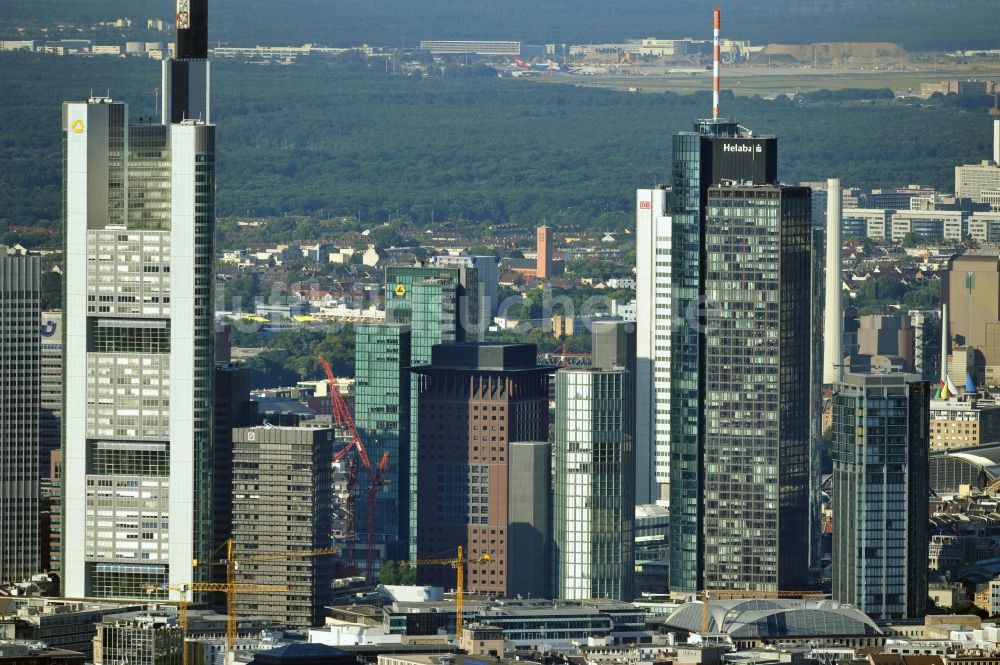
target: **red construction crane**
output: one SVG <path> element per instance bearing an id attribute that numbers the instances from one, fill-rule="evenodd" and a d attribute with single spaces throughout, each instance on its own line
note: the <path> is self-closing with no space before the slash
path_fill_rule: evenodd
<path id="1" fill-rule="evenodd" d="M 337 427 L 347 432 L 351 438 L 350 443 L 336 453 L 333 458 L 333 462 L 342 462 L 352 450 L 357 451 L 357 458 L 372 479 L 367 496 L 367 527 L 366 577 L 370 581 L 374 581 L 374 546 L 376 523 L 376 493 L 383 485 L 382 472 L 388 464 L 389 458 L 388 452 L 384 453 L 374 474 L 369 456 L 350 412 L 337 386 L 336 378 L 329 363 L 324 357 L 320 355 L 319 360 L 328 379 L 333 419 Z M 349 557 L 352 565 L 356 564 L 357 544 L 356 514 L 357 484 L 360 469 L 356 459 L 349 463 L 346 507 L 348 518 L 347 528 L 349 543 Z"/>
<path id="2" fill-rule="evenodd" d="M 377 508 L 376 499 L 377 492 L 384 484 L 382 474 L 389 461 L 389 454 L 387 450 L 382 457 L 375 472 L 372 476 L 372 481 L 368 491 L 367 502 L 367 534 L 368 540 L 367 545 L 366 574 L 368 581 L 374 581 L 374 554 L 376 523 L 376 512 Z"/>

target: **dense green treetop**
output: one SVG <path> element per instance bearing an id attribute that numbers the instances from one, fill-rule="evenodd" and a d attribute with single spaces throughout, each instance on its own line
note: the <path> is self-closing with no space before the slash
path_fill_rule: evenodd
<path id="1" fill-rule="evenodd" d="M 361 224 L 348 223 L 342 230 L 354 232 L 392 219 L 417 226 L 451 218 L 469 227 L 495 222 L 570 224 L 607 228 L 631 225 L 634 189 L 668 181 L 671 133 L 687 129 L 710 108 L 709 95 L 636 94 L 510 79 L 393 77 L 363 63 L 304 62 L 291 67 L 254 65 L 216 59 L 213 63 L 213 119 L 218 125 L 218 212 L 220 217 L 306 215 L 321 219 L 360 216 Z M 921 105 L 897 102 L 797 104 L 784 98 L 772 101 L 724 96 L 724 112 L 759 133 L 779 136 L 779 176 L 789 182 L 840 176 L 846 185 L 889 187 L 918 182 L 950 190 L 955 164 L 975 163 L 990 154 L 990 118 L 983 109 L 973 111 L 938 102 Z M 132 122 L 153 117 L 159 63 L 141 59 L 3 54 L 4 95 L 0 97 L 0 241 L 60 246 L 61 185 L 60 108 L 62 100 L 87 98 L 92 91 L 129 102 Z M 307 223 L 337 242 L 338 226 L 290 220 L 290 233 Z M 396 240 L 390 231 L 379 231 L 378 242 Z M 239 231 L 234 240 L 253 236 Z"/>

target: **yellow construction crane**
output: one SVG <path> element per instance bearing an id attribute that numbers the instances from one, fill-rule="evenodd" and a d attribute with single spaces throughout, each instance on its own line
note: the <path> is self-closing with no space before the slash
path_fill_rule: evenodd
<path id="1" fill-rule="evenodd" d="M 245 592 L 252 591 L 288 591 L 289 587 L 286 585 L 237 583 L 232 585 L 221 583 L 201 583 L 195 582 L 190 584 L 168 585 L 148 585 L 144 588 L 148 594 L 157 591 L 175 591 L 179 593 L 179 598 L 177 602 L 178 610 L 178 624 L 182 632 L 183 639 L 186 641 L 188 631 L 187 612 L 188 607 L 187 592 L 233 592 L 237 589 Z M 188 655 L 186 643 L 182 647 L 182 661 L 184 665 L 188 664 Z"/>
<path id="2" fill-rule="evenodd" d="M 463 546 L 458 546 L 457 551 L 457 556 L 453 558 L 429 559 L 421 559 L 414 561 L 412 565 L 450 565 L 456 568 L 456 629 L 455 633 L 456 639 L 460 638 L 463 621 L 463 602 L 464 570 L 465 564 L 486 563 L 491 560 L 489 555 L 483 555 L 474 559 L 465 560 Z"/>
<path id="3" fill-rule="evenodd" d="M 223 586 L 227 596 L 227 651 L 233 651 L 235 647 L 237 625 L 236 608 L 236 598 L 238 590 L 252 590 L 243 588 L 244 584 L 236 582 L 235 577 L 240 563 L 253 563 L 269 561 L 280 561 L 301 558 L 308 558 L 340 553 L 340 548 L 322 548 L 280 553 L 264 554 L 234 558 L 233 551 L 233 541 L 230 537 L 226 542 L 226 557 L 222 562 L 226 567 L 226 582 Z M 286 586 L 282 590 L 289 590 Z"/>
<path id="4" fill-rule="evenodd" d="M 225 543 L 226 557 L 218 563 L 226 566 L 226 583 L 193 583 L 188 585 L 166 586 L 146 586 L 146 592 L 165 590 L 181 592 L 178 604 L 179 624 L 185 637 L 187 633 L 187 603 L 186 592 L 222 592 L 226 594 L 227 604 L 227 620 L 226 643 L 227 652 L 235 649 L 237 629 L 236 601 L 238 592 L 267 591 L 289 591 L 288 585 L 268 584 L 257 584 L 237 582 L 235 578 L 240 563 L 253 563 L 269 561 L 281 561 L 300 558 L 307 558 L 340 553 L 340 548 L 323 548 L 289 552 L 254 555 L 236 558 L 233 554 L 233 541 L 229 538 Z M 184 654 L 186 664 L 186 648 Z"/>

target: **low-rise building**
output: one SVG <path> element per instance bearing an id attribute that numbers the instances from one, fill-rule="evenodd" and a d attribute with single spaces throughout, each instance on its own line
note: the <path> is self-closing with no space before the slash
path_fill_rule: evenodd
<path id="1" fill-rule="evenodd" d="M 932 399 L 930 405 L 930 449 L 937 450 L 972 446 L 1000 441 L 1000 404 L 994 399 L 978 399 L 973 397 L 969 399 L 957 400 Z"/>
<path id="2" fill-rule="evenodd" d="M 159 616 L 141 614 L 121 617 L 108 617 L 97 625 L 96 635 L 93 639 L 93 665 L 181 665 L 183 661 L 184 633 L 178 625 L 175 617 Z"/>

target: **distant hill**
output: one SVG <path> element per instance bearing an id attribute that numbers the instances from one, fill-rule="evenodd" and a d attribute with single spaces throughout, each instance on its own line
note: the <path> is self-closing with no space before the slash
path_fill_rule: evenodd
<path id="1" fill-rule="evenodd" d="M 711 3 L 691 0 L 380 0 L 221 0 L 210 7 L 212 39 L 237 44 L 314 42 L 332 45 L 412 45 L 423 39 L 460 38 L 517 40 L 531 44 L 554 42 L 599 42 L 634 37 L 710 37 Z M 999 12 L 996 0 L 718 0 L 723 12 L 724 34 L 756 43 L 863 42 L 894 42 L 911 51 L 1000 48 L 1000 32 L 996 28 Z M 0 29 L 7 30 L 20 22 L 40 20 L 85 22 L 122 16 L 138 19 L 170 16 L 170 0 L 5 0 Z"/>

